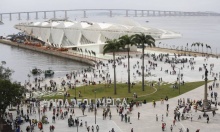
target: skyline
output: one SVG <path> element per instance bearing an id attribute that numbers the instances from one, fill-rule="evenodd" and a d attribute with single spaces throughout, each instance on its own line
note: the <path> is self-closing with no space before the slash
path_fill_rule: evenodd
<path id="1" fill-rule="evenodd" d="M 148 10 L 155 10 L 176 11 L 184 11 L 195 12 L 200 11 L 204 12 L 205 11 L 216 12 L 220 13 L 220 7 L 219 9 L 220 1 L 218 0 L 214 0 L 210 1 L 204 0 L 157 0 L 152 1 L 148 0 L 139 0 L 135 1 L 129 0 L 112 0 L 108 2 L 105 2 L 108 0 L 61 0 L 63 1 L 57 0 L 46 0 L 48 1 L 40 0 L 34 0 L 31 2 L 28 0 L 19 0 L 19 2 L 16 0 L 2 0 L 0 6 L 0 13 L 17 12 L 29 11 L 52 10 L 61 10 L 82 9 L 127 9 Z M 12 6 L 12 3 L 16 3 L 16 4 Z M 41 5 L 39 6 L 36 5 Z"/>

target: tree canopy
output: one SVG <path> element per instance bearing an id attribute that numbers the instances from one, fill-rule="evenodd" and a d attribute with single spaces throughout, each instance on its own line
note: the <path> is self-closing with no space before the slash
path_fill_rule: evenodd
<path id="1" fill-rule="evenodd" d="M 3 62 L 2 65 L 0 67 L 0 95 L 1 93 L 0 100 L 0 111 L 4 113 L 6 109 L 9 105 L 14 105 L 18 103 L 20 103 L 21 99 L 23 98 L 22 95 L 24 92 L 24 87 L 22 87 L 19 83 L 15 82 L 11 82 L 10 78 L 13 72 L 11 69 L 7 68 L 5 68 Z"/>

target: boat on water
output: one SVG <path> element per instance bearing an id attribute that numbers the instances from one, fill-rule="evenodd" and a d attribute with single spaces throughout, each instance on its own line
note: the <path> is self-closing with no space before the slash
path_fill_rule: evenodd
<path id="1" fill-rule="evenodd" d="M 54 75 L 54 71 L 49 69 L 50 70 L 45 70 L 44 75 L 45 73 L 46 78 L 47 77 L 49 76 L 49 77 Z"/>
<path id="2" fill-rule="evenodd" d="M 33 75 L 37 75 L 42 73 L 42 70 L 40 69 L 35 68 L 31 70 L 31 72 Z"/>

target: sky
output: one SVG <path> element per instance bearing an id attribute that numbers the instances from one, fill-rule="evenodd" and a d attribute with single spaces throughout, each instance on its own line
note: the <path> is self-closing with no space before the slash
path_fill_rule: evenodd
<path id="1" fill-rule="evenodd" d="M 208 11 L 219 12 L 220 14 L 220 0 L 1 0 L 0 3 L 0 13 L 16 12 L 29 11 L 49 10 L 76 9 L 131 9 L 156 10 L 177 11 Z"/>

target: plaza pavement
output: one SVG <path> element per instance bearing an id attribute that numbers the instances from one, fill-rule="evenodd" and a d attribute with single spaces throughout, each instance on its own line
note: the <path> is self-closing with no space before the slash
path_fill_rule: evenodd
<path id="1" fill-rule="evenodd" d="M 204 93 L 204 86 L 200 87 L 179 96 L 168 100 L 163 102 L 165 103 L 161 105 L 160 101 L 156 102 L 156 108 L 153 108 L 152 103 L 148 103 L 138 107 L 134 106 L 132 113 L 127 116 L 130 116 L 131 123 L 121 122 L 121 118 L 118 114 L 115 107 L 111 107 L 112 119 L 110 120 L 108 116 L 106 120 L 102 120 L 102 113 L 103 109 L 99 108 L 97 112 L 97 123 L 100 128 L 100 132 L 109 132 L 113 127 L 116 132 L 130 132 L 131 128 L 133 128 L 135 132 L 158 132 L 162 131 L 162 123 L 161 118 L 163 114 L 164 119 L 164 123 L 166 123 L 166 131 L 170 131 L 170 125 L 172 124 L 174 117 L 174 110 L 177 105 L 177 100 L 180 98 L 185 98 L 185 102 L 189 98 L 193 100 L 199 100 L 203 99 Z M 179 128 L 181 128 L 185 131 L 189 127 L 190 132 L 194 132 L 198 129 L 200 129 L 200 132 L 219 132 L 220 130 L 219 121 L 220 123 L 220 114 L 219 109 L 216 113 L 215 117 L 212 117 L 212 113 L 208 113 L 210 118 L 210 122 L 208 125 L 206 122 L 206 118 L 202 118 L 201 120 L 197 120 L 198 116 L 203 114 L 201 112 L 192 110 L 190 114 L 192 114 L 193 118 L 192 122 L 189 120 L 177 121 L 175 126 L 173 128 L 173 132 L 179 132 Z M 186 66 L 190 64 L 186 64 L 181 73 L 185 73 L 183 78 L 185 82 L 196 81 L 201 81 L 201 77 L 204 72 L 198 72 L 198 68 L 201 67 L 204 63 L 209 64 L 215 63 L 215 67 L 213 69 L 214 73 L 219 73 L 218 65 L 219 67 L 219 61 L 215 58 L 210 58 L 205 61 L 203 57 L 195 57 L 196 63 L 194 66 L 196 70 L 191 70 Z M 151 76 L 146 80 L 155 80 L 157 81 L 159 77 L 163 77 L 163 81 L 166 82 L 171 83 L 175 82 L 177 75 L 171 75 L 164 73 L 165 69 L 171 70 L 170 64 L 165 63 L 163 62 L 157 61 L 158 67 L 154 70 L 150 69 L 148 70 L 157 76 Z M 55 124 L 51 123 L 52 121 L 52 111 L 48 111 L 50 112 L 46 112 L 50 123 L 43 126 L 43 132 L 49 132 L 49 126 L 54 124 L 55 128 L 55 132 L 77 132 L 77 127 L 68 127 L 67 118 L 63 120 L 56 120 Z M 80 122 L 82 120 L 85 126 L 85 122 L 86 120 L 89 126 L 95 125 L 95 121 L 94 112 L 90 112 L 86 109 L 84 117 L 79 117 Z M 126 68 L 123 68 L 123 64 L 116 67 L 119 72 L 120 70 L 122 74 L 118 73 L 117 76 L 117 80 L 122 80 L 118 82 L 126 82 L 127 78 L 122 78 L 126 72 Z M 139 61 L 141 62 L 140 58 L 135 59 L 131 60 L 131 73 L 136 71 L 138 69 L 132 69 L 132 65 L 133 66 Z M 82 116 L 82 112 L 80 108 L 75 108 L 75 116 L 73 116 L 74 119 L 79 116 Z M 87 132 L 86 127 L 84 126 L 78 128 L 78 132 Z M 20 128 L 25 132 L 26 126 L 30 123 L 24 123 Z M 38 114 L 30 115 L 30 119 L 38 119 Z M 166 118 L 166 105 L 169 104 L 169 114 Z M 141 80 L 141 76 L 137 76 L 136 79 L 131 77 L 131 81 Z M 56 78 L 52 80 L 55 80 L 59 85 L 62 78 Z M 112 73 L 113 73 L 113 69 L 109 65 L 109 73 Z M 220 93 L 219 88 L 214 88 L 213 91 Z M 176 64 L 177 68 L 183 66 L 182 64 Z M 138 112 L 140 112 L 140 120 L 137 119 Z M 156 114 L 158 115 L 160 121 L 156 121 Z M 35 127 L 35 132 L 39 132 L 39 128 Z M 127 60 L 125 59 L 121 61 L 126 64 Z M 214 79 L 210 74 L 209 80 Z M 153 61 L 152 58 L 145 58 L 148 60 Z M 26 113 L 26 108 L 24 105 L 24 113 Z M 49 79 L 44 81 L 48 84 Z M 112 58 L 109 54 L 107 58 Z M 102 70 L 107 70 L 104 66 Z M 208 84 L 212 86 L 212 81 Z M 164 69 L 161 72 L 161 66 Z M 114 76 L 111 74 L 111 79 Z M 81 80 L 82 76 L 78 79 Z M 147 53 L 151 53 L 148 50 Z M 165 98 L 165 94 L 162 98 Z M 14 112 L 14 118 L 16 115 Z M 180 111 L 182 114 L 182 109 Z M 147 64 L 147 61 L 144 62 Z"/>
<path id="2" fill-rule="evenodd" d="M 169 99 L 168 101 L 164 101 L 164 105 L 159 101 L 156 102 L 156 107 L 154 108 L 151 103 L 144 104 L 138 107 L 134 106 L 132 113 L 128 115 L 131 119 L 130 123 L 121 122 L 121 118 L 118 114 L 115 107 L 111 107 L 112 119 L 110 120 L 108 116 L 104 121 L 102 118 L 102 113 L 103 109 L 99 108 L 97 112 L 97 124 L 100 128 L 100 132 L 109 132 L 113 127 L 116 132 L 130 132 L 131 128 L 133 128 L 135 132 L 159 132 L 163 130 L 161 129 L 162 123 L 161 118 L 163 114 L 164 119 L 164 123 L 166 123 L 166 131 L 170 131 L 170 126 L 173 122 L 174 116 L 174 110 L 177 105 L 177 100 L 184 97 L 186 101 L 188 97 L 193 100 L 199 100 L 203 99 L 204 93 L 204 86 L 200 87 L 195 89 L 191 91 L 174 98 Z M 193 116 L 192 123 L 190 119 L 181 121 L 180 122 L 176 121 L 176 126 L 173 127 L 173 132 L 179 132 L 179 128 L 182 128 L 185 132 L 188 127 L 190 132 L 194 132 L 198 129 L 200 129 L 200 132 L 219 132 L 220 128 L 219 124 L 220 120 L 220 112 L 216 110 L 216 114 L 213 118 L 211 111 L 208 114 L 210 118 L 209 124 L 206 123 L 206 118 L 203 118 L 200 120 L 197 119 L 199 115 L 202 115 L 202 112 L 198 111 L 196 113 L 194 109 L 189 113 Z M 67 118 L 63 120 L 56 120 L 56 123 L 52 123 L 52 111 L 48 111 L 46 114 L 48 118 L 50 123 L 43 126 L 43 132 L 49 132 L 49 126 L 54 124 L 55 128 L 55 132 L 75 132 L 77 131 L 77 127 L 68 127 Z M 79 117 L 80 122 L 82 120 L 84 126 L 86 120 L 90 129 L 93 124 L 95 128 L 95 119 L 94 112 L 88 112 L 86 108 L 85 115 L 87 116 L 80 117 L 78 116 L 82 116 L 82 112 L 80 108 L 75 108 L 75 114 L 72 118 Z M 88 132 L 85 126 L 81 127 L 78 127 L 78 132 Z M 21 126 L 21 130 L 26 131 L 26 127 L 30 123 L 25 123 Z M 166 104 L 169 104 L 169 113 L 168 117 L 166 117 Z M 30 116 L 30 120 L 34 118 L 38 119 L 38 113 Z M 220 88 L 213 88 L 213 92 L 220 92 Z M 35 126 L 35 132 L 41 131 Z M 140 121 L 137 117 L 139 111 L 140 113 Z M 156 113 L 159 119 L 160 120 L 156 121 Z M 24 113 L 27 113 L 24 106 Z M 212 85 L 211 81 L 208 85 Z M 180 109 L 181 114 L 183 109 Z M 211 91 L 208 91 L 210 95 Z M 209 95 L 208 97 L 210 99 Z M 14 115 L 15 117 L 15 112 Z"/>

